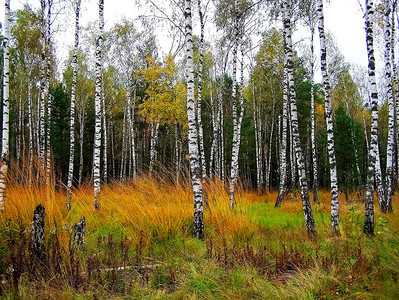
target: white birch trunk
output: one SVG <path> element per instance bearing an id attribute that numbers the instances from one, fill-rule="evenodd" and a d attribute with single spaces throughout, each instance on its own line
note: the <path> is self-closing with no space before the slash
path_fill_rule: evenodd
<path id="1" fill-rule="evenodd" d="M 222 87 L 220 92 L 219 90 L 218 99 L 218 107 L 219 111 L 218 116 L 219 134 L 220 132 L 219 145 L 219 158 L 220 158 L 218 166 L 219 166 L 219 176 L 224 183 L 225 179 L 225 158 L 224 137 L 224 116 L 223 103 L 222 94 L 224 83 L 224 78 L 222 78 Z"/>
<path id="2" fill-rule="evenodd" d="M 41 13 L 42 17 L 41 22 L 41 38 L 42 58 L 40 66 L 40 103 L 39 126 L 39 132 L 40 130 L 39 139 L 39 157 L 41 162 L 41 166 L 44 171 L 45 167 L 45 101 L 47 96 L 46 85 L 46 68 L 47 64 L 46 57 L 46 33 L 47 29 L 45 16 L 46 2 L 45 0 L 41 0 Z"/>
<path id="3" fill-rule="evenodd" d="M 233 105 L 232 109 L 233 113 L 233 133 L 232 154 L 230 175 L 229 190 L 229 202 L 230 208 L 234 208 L 235 196 L 235 188 L 237 180 L 238 174 L 238 164 L 239 148 L 240 136 L 237 112 L 237 91 L 238 89 L 236 76 L 237 68 L 237 55 L 240 37 L 239 32 L 238 23 L 239 19 L 238 12 L 238 1 L 236 0 L 234 2 L 234 32 L 233 57 L 232 66 L 233 70 L 232 79 L 232 93 Z"/>
<path id="4" fill-rule="evenodd" d="M 178 125 L 177 121 L 174 125 L 175 133 L 175 168 L 176 184 L 180 183 L 179 182 L 180 170 L 180 162 L 179 141 L 178 129 Z"/>
<path id="5" fill-rule="evenodd" d="M 102 82 L 101 103 L 101 107 L 102 113 L 101 111 L 102 119 L 102 123 L 103 143 L 103 177 L 104 183 L 108 183 L 108 141 L 107 126 L 107 122 L 106 109 L 105 102 L 104 81 L 104 77 L 102 73 Z"/>
<path id="6" fill-rule="evenodd" d="M 389 0 L 385 0 L 384 3 L 385 8 L 384 13 L 384 27 L 385 49 L 385 71 L 386 97 L 388 100 L 389 113 L 388 126 L 388 142 L 387 147 L 386 170 L 385 185 L 386 183 L 385 202 L 382 208 L 382 212 L 388 211 L 392 211 L 393 180 L 393 166 L 394 144 L 394 132 L 395 128 L 394 122 L 395 112 L 393 95 L 392 86 L 392 72 L 390 55 L 391 47 L 391 25 L 390 20 L 391 8 Z"/>
<path id="7" fill-rule="evenodd" d="M 10 31 L 10 0 L 5 0 L 4 32 L 3 47 L 4 54 L 3 59 L 3 110 L 2 139 L 1 157 L 0 174 L 0 211 L 4 212 L 6 207 L 5 203 L 6 191 L 6 183 L 8 170 L 9 158 L 9 80 L 10 76 L 9 71 L 9 67 L 10 51 L 9 47 Z"/>
<path id="8" fill-rule="evenodd" d="M 253 111 L 254 132 L 255 134 L 255 149 L 256 167 L 257 189 L 257 193 L 260 194 L 262 186 L 261 185 L 261 150 L 259 142 L 259 138 L 260 132 L 258 119 L 259 117 L 257 112 L 257 108 L 255 94 L 254 82 L 251 83 L 252 87 Z"/>
<path id="9" fill-rule="evenodd" d="M 79 42 L 79 16 L 81 0 L 76 0 L 75 13 L 75 39 L 74 52 L 72 62 L 72 67 L 73 71 L 72 76 L 71 92 L 70 107 L 70 138 L 69 161 L 68 169 L 67 192 L 67 202 L 66 207 L 68 211 L 71 209 L 71 190 L 73 182 L 74 161 L 75 147 L 75 106 L 76 92 L 77 70 L 77 54 Z"/>
<path id="10" fill-rule="evenodd" d="M 82 183 L 83 167 L 83 154 L 84 134 L 85 116 L 85 112 L 83 108 L 82 107 L 80 114 L 80 126 L 79 130 L 80 148 L 79 170 L 78 181 L 79 187 Z"/>
<path id="11" fill-rule="evenodd" d="M 21 152 L 21 142 L 23 134 L 22 129 L 22 109 L 23 111 L 22 102 L 22 97 L 21 93 L 22 87 L 20 86 L 19 98 L 18 105 L 18 135 L 16 139 L 16 160 L 18 164 L 20 162 Z"/>
<path id="12" fill-rule="evenodd" d="M 94 193 L 94 199 L 93 204 L 95 209 L 100 209 L 100 175 L 101 177 L 100 168 L 101 140 L 101 106 L 102 80 L 102 59 L 103 39 L 104 21 L 103 8 L 104 4 L 104 0 L 99 0 L 99 35 L 97 39 L 95 57 L 96 55 L 95 70 L 96 75 L 95 86 L 95 133 L 94 138 L 93 171 Z"/>
<path id="13" fill-rule="evenodd" d="M 49 199 L 50 195 L 50 193 L 53 187 L 52 186 L 51 169 L 52 171 L 51 164 L 51 145 L 50 136 L 51 118 L 52 100 L 52 96 L 48 97 L 47 111 L 48 119 L 47 123 L 48 123 L 46 130 L 46 183 L 47 195 L 47 199 Z"/>
<path id="14" fill-rule="evenodd" d="M 313 172 L 313 201 L 318 203 L 318 178 L 317 155 L 316 145 L 315 132 L 315 106 L 314 83 L 314 30 L 315 29 L 311 28 L 311 60 L 310 64 L 311 64 L 310 68 L 311 74 L 311 144 Z"/>
<path id="15" fill-rule="evenodd" d="M 324 25 L 323 0 L 318 0 L 318 7 L 317 9 L 319 21 L 319 32 L 320 42 L 321 60 L 320 58 L 323 84 L 325 95 L 325 114 L 327 129 L 327 146 L 330 168 L 331 194 L 331 226 L 334 233 L 339 233 L 339 213 L 338 190 L 338 185 L 337 172 L 334 142 L 334 128 L 332 116 L 331 102 L 330 87 L 330 83 L 327 64 L 327 53 L 325 40 Z"/>
<path id="16" fill-rule="evenodd" d="M 156 160 L 157 154 L 157 148 L 156 150 L 158 139 L 158 134 L 160 122 L 157 120 L 155 125 L 154 122 L 151 122 L 151 129 L 150 148 L 150 165 L 149 169 L 150 173 L 152 173 L 154 169 L 154 164 Z"/>
<path id="17" fill-rule="evenodd" d="M 286 63 L 285 67 L 287 68 L 288 82 L 290 105 L 291 124 L 297 164 L 298 165 L 299 181 L 301 191 L 301 195 L 306 226 L 308 235 L 313 236 L 317 234 L 309 197 L 306 174 L 304 163 L 303 155 L 300 143 L 298 123 L 297 107 L 296 100 L 296 95 L 294 83 L 294 73 L 292 57 L 293 53 L 292 48 L 292 33 L 290 12 L 292 8 L 292 0 L 285 0 L 284 10 L 285 14 L 284 19 L 284 33 L 286 37 L 286 48 L 285 55 L 288 57 L 285 59 Z"/>
<path id="18" fill-rule="evenodd" d="M 268 193 L 270 189 L 270 176 L 271 170 L 272 150 L 272 144 L 273 138 L 274 124 L 275 120 L 274 119 L 274 112 L 275 106 L 273 102 L 272 115 L 271 124 L 271 128 L 269 140 L 268 153 L 267 157 L 268 161 L 267 164 L 265 177 L 266 187 L 266 192 Z M 262 163 L 261 165 L 261 170 L 262 168 Z"/>
<path id="19" fill-rule="evenodd" d="M 206 164 L 204 148 L 203 128 L 202 123 L 202 84 L 203 62 L 203 55 L 204 33 L 204 21 L 203 14 L 201 6 L 201 2 L 202 1 L 198 0 L 198 10 L 200 21 L 200 45 L 199 50 L 200 58 L 199 62 L 198 83 L 198 88 L 197 111 L 197 118 L 198 126 L 199 142 L 200 160 L 202 172 L 202 178 L 205 179 L 206 175 Z"/>
<path id="20" fill-rule="evenodd" d="M 33 150 L 34 129 L 34 125 L 32 113 L 32 108 L 33 104 L 32 97 L 32 84 L 30 79 L 28 82 L 28 122 L 29 126 L 28 127 L 29 135 L 28 145 L 29 151 L 28 149 L 29 169 L 29 183 L 33 182 L 32 181 L 33 160 L 33 156 L 34 148 Z"/>
<path id="21" fill-rule="evenodd" d="M 194 211 L 193 234 L 195 238 L 204 239 L 204 227 L 203 206 L 202 189 L 200 164 L 198 159 L 199 153 L 195 115 L 194 88 L 193 48 L 192 31 L 191 6 L 191 0 L 185 0 L 185 24 L 186 46 L 186 67 L 187 89 L 187 109 L 188 131 L 188 146 L 191 176 L 192 178 L 192 183 L 194 203 Z"/>
<path id="22" fill-rule="evenodd" d="M 379 191 L 383 184 L 377 182 L 381 169 L 375 169 L 380 166 L 379 162 L 378 139 L 378 106 L 377 108 L 378 98 L 375 74 L 375 62 L 373 40 L 373 31 L 374 9 L 373 0 L 365 0 L 365 4 L 366 10 L 365 14 L 366 36 L 368 59 L 368 75 L 370 87 L 370 93 L 372 117 L 370 144 L 370 150 L 368 154 L 368 164 L 366 186 L 365 213 L 365 221 L 363 230 L 366 234 L 373 235 L 374 233 L 374 204 L 373 197 L 374 189 L 373 184 L 374 174 L 374 170 L 376 170 L 376 181 Z"/>
<path id="23" fill-rule="evenodd" d="M 294 144 L 293 135 L 293 131 L 292 126 L 289 126 L 289 137 L 290 145 L 289 149 L 290 157 L 291 185 L 291 189 L 295 190 L 296 186 L 296 179 L 297 171 L 296 169 L 297 165 L 295 155 Z M 291 113 L 289 113 L 288 115 L 289 117 L 289 121 L 288 119 L 289 124 L 292 124 L 292 120 Z"/>
<path id="24" fill-rule="evenodd" d="M 123 121 L 122 126 L 122 144 L 121 155 L 122 153 L 120 168 L 120 173 L 119 177 L 122 182 L 125 178 L 126 161 L 127 145 L 127 137 L 128 139 L 126 132 L 126 119 L 127 114 L 126 109 L 127 111 L 127 105 L 125 105 Z"/>
<path id="25" fill-rule="evenodd" d="M 280 173 L 279 189 L 278 196 L 276 200 L 275 207 L 281 207 L 286 187 L 287 167 L 286 163 L 287 157 L 287 133 L 288 111 L 288 84 L 287 71 L 284 67 L 283 92 L 283 114 L 281 120 L 282 124 L 280 128 L 282 132 L 281 137 L 280 149 L 279 153 L 280 165 L 279 167 Z M 286 61 L 287 57 L 285 54 L 284 62 L 285 66 L 287 63 Z M 286 38 L 285 35 L 284 33 L 284 38 Z"/>
<path id="26" fill-rule="evenodd" d="M 217 118 L 218 120 L 217 113 L 218 109 L 214 106 L 216 105 L 214 100 L 212 88 L 212 83 L 209 88 L 210 92 L 211 112 L 212 127 L 213 133 L 211 148 L 210 160 L 209 165 L 209 174 L 210 178 L 213 178 L 216 168 L 214 168 L 214 162 L 218 161 L 216 158 L 218 151 L 217 152 L 218 136 L 218 129 Z"/>
<path id="27" fill-rule="evenodd" d="M 127 90 L 126 91 L 127 111 L 127 116 L 128 124 L 130 139 L 131 143 L 130 144 L 130 148 L 132 163 L 132 168 L 131 166 L 132 174 L 132 178 L 134 179 L 136 178 L 135 157 L 135 152 L 134 131 L 134 104 L 132 108 L 131 100 L 130 87 L 131 86 L 128 82 Z"/>
<path id="28" fill-rule="evenodd" d="M 237 120 L 237 112 L 235 112 L 235 117 L 233 137 L 233 143 L 232 156 L 231 169 L 230 184 L 229 188 L 230 200 L 230 208 L 234 208 L 235 196 L 235 188 L 237 183 L 239 166 L 238 162 L 240 146 L 241 138 L 241 129 L 244 110 L 243 82 L 244 80 L 243 75 L 243 71 L 244 67 L 243 60 L 244 59 L 243 50 L 241 50 L 242 55 L 241 66 L 241 82 L 239 87 L 240 107 L 240 113 Z M 234 98 L 237 98 L 238 90 Z M 233 113 L 234 115 L 234 108 Z"/>
<path id="29" fill-rule="evenodd" d="M 51 161 L 51 144 L 50 137 L 51 117 L 52 101 L 52 97 L 49 92 L 50 90 L 50 80 L 51 58 L 51 47 L 50 49 L 51 41 L 51 14 L 52 10 L 53 0 L 48 0 L 47 23 L 47 30 L 46 37 L 47 35 L 46 44 L 46 80 L 47 112 L 47 116 L 46 139 L 45 137 L 46 143 L 46 179 L 47 199 L 49 199 L 51 190 L 53 189 L 52 183 L 53 181 L 51 177 L 52 171 L 51 173 L 52 168 Z"/>

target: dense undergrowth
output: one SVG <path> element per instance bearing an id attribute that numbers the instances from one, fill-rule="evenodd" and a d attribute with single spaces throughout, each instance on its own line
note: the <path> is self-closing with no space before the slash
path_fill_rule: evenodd
<path id="1" fill-rule="evenodd" d="M 299 194 L 288 194 L 281 209 L 273 208 L 277 194 L 273 192 L 263 195 L 240 191 L 237 196 L 237 205 L 233 211 L 229 209 L 227 194 L 222 183 L 216 180 L 206 183 L 206 191 L 209 207 L 205 212 L 206 237 L 204 241 L 191 238 L 193 206 L 191 192 L 186 182 L 178 184 L 156 178 L 140 178 L 133 182 L 115 182 L 101 188 L 101 211 L 94 211 L 92 207 L 92 187 L 85 185 L 74 192 L 72 211 L 65 210 L 65 194 L 55 191 L 48 195 L 45 190 L 14 182 L 9 184 L 6 215 L 2 217 L 0 225 L 0 292 L 3 298 L 44 299 L 161 298 L 183 298 L 202 299 L 206 298 L 261 299 L 399 299 L 399 219 L 396 212 L 381 215 L 376 208 L 376 235 L 370 238 L 361 233 L 364 214 L 363 196 L 354 193 L 347 198 L 340 194 L 340 236 L 332 236 L 330 228 L 329 195 L 327 191 L 319 192 L 320 203 L 313 205 L 318 235 L 316 239 L 307 238 Z M 30 252 L 30 233 L 33 210 L 41 202 L 46 208 L 46 257 L 39 262 Z M 82 216 L 86 216 L 86 241 L 83 249 L 69 250 L 74 225 Z M 399 201 L 395 195 L 394 210 Z"/>

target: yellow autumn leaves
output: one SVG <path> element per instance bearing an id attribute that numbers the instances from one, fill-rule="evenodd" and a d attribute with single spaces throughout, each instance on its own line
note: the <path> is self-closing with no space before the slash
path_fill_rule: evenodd
<path id="1" fill-rule="evenodd" d="M 179 80 L 178 75 L 178 69 L 171 55 L 168 55 L 163 65 L 157 62 L 152 58 L 147 58 L 147 68 L 141 71 L 147 85 L 146 95 L 142 102 L 139 106 L 141 115 L 151 122 L 159 122 L 162 124 L 178 124 L 185 127 L 187 126 L 185 102 L 186 98 L 186 88 L 183 81 Z"/>

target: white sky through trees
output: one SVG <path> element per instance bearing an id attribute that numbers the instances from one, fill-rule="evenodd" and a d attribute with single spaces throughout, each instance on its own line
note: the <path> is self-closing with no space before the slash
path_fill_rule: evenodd
<path id="1" fill-rule="evenodd" d="M 360 8 L 358 0 L 332 0 L 325 4 L 325 22 L 326 32 L 332 32 L 336 39 L 338 46 L 348 63 L 367 66 L 367 58 L 363 14 Z M 74 19 L 72 10 L 70 6 L 71 0 L 63 0 L 69 4 L 69 8 L 59 15 L 58 19 L 53 26 L 54 30 L 59 28 L 55 36 L 57 43 L 58 68 L 62 71 L 65 67 L 65 61 L 68 55 L 68 51 L 72 49 L 73 43 Z M 110 29 L 112 25 L 120 20 L 124 17 L 134 19 L 141 13 L 134 0 L 105 0 L 104 8 L 105 22 L 105 30 Z M 98 15 L 97 0 L 83 0 L 81 12 L 81 26 L 85 26 L 90 22 L 97 22 Z M 305 28 L 294 32 L 294 41 L 304 40 L 297 45 L 296 51 L 300 52 L 303 47 L 308 44 L 308 30 Z M 28 3 L 35 8 L 39 8 L 40 0 L 30 0 L 26 1 L 18 0 L 11 0 L 11 10 L 14 11 L 22 8 L 24 3 Z M 160 56 L 165 55 L 165 46 L 160 44 L 168 42 L 158 37 L 158 43 L 160 51 Z M 382 65 L 382 61 L 378 59 L 381 56 L 377 46 L 376 56 L 378 70 Z M 319 57 L 318 36 L 318 32 L 316 29 L 315 43 L 316 47 L 315 52 Z M 316 73 L 316 82 L 320 82 L 321 77 L 319 67 Z M 0 12 L 3 22 L 4 16 L 4 5 L 0 5 Z M 194 26 L 194 34 L 199 36 L 199 26 Z M 206 26 L 210 26 L 211 18 L 208 18 Z M 275 27 L 281 27 L 280 21 L 276 22 Z M 154 0 L 154 2 L 161 2 L 170 0 Z M 195 19 L 194 23 L 199 23 Z M 204 38 L 209 39 L 209 35 Z"/>

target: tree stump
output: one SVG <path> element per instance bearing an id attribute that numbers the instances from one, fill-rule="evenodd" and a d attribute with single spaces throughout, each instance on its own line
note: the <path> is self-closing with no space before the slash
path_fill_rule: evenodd
<path id="1" fill-rule="evenodd" d="M 85 234 L 85 218 L 86 217 L 82 216 L 79 223 L 76 223 L 74 227 L 75 230 L 73 243 L 72 250 L 73 251 L 74 251 L 76 246 L 80 246 L 80 247 L 82 250 L 84 246 Z"/>
<path id="2" fill-rule="evenodd" d="M 45 258 L 46 254 L 44 242 L 45 238 L 44 234 L 45 222 L 45 207 L 41 204 L 40 204 L 34 209 L 33 222 L 31 236 L 32 240 L 32 244 L 31 248 L 33 254 L 37 259 L 42 260 Z"/>

